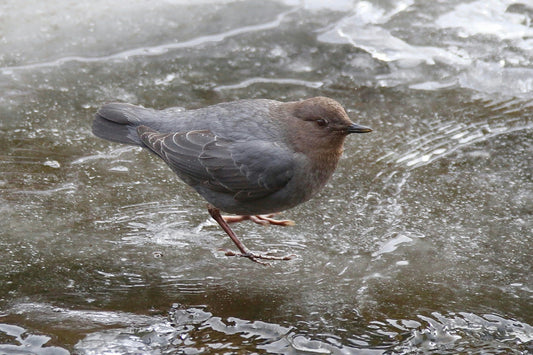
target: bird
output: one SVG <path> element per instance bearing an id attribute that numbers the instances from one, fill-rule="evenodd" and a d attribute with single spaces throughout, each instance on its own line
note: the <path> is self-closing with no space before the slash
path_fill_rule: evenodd
<path id="1" fill-rule="evenodd" d="M 261 224 L 293 225 L 293 221 L 272 219 L 275 214 L 294 207 L 309 200 L 323 188 L 332 175 L 343 152 L 345 139 L 349 134 L 372 132 L 371 128 L 352 122 L 341 104 L 333 99 L 320 96 L 296 101 L 284 102 L 268 99 L 246 99 L 220 103 L 200 108 L 187 110 L 174 107 L 159 110 L 126 103 L 113 102 L 102 105 L 96 112 L 91 129 L 95 136 L 114 142 L 141 146 L 162 159 L 181 180 L 198 192 L 207 202 L 207 209 L 210 215 L 228 235 L 240 252 L 226 251 L 226 256 L 242 256 L 258 263 L 268 265 L 267 260 L 290 260 L 294 255 L 280 256 L 250 251 L 230 228 L 229 223 L 251 220 Z M 223 216 L 221 212 L 233 214 L 233 216 Z"/>

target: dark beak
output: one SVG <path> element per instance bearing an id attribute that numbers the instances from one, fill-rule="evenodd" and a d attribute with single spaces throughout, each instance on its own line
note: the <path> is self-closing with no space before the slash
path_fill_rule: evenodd
<path id="1" fill-rule="evenodd" d="M 353 124 L 349 126 L 347 131 L 349 134 L 354 133 L 367 133 L 372 131 L 372 129 L 368 127 L 360 125 L 353 123 L 355 124 Z"/>

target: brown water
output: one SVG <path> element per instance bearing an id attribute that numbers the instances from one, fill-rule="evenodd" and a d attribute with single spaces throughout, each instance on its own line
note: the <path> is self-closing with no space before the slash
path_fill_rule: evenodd
<path id="1" fill-rule="evenodd" d="M 156 4 L 120 2 L 111 7 L 101 0 L 87 5 L 59 1 L 25 5 L 9 0 L 0 6 L 0 244 L 0 354 L 202 353 L 365 354 L 398 353 L 490 353 L 525 354 L 533 352 L 533 57 L 531 50 L 533 5 L 518 1 L 444 2 L 340 1 L 328 4 L 285 1 L 205 1 L 191 6 L 179 1 Z M 241 98 L 299 99 L 320 94 L 341 101 L 354 121 L 374 128 L 371 134 L 349 137 L 343 159 L 327 188 L 311 201 L 281 215 L 297 222 L 293 227 L 263 227 L 249 222 L 233 227 L 251 249 L 297 254 L 296 259 L 264 267 L 243 259 L 226 257 L 221 249 L 234 248 L 230 240 L 209 217 L 204 202 L 157 159 L 141 149 L 99 140 L 90 131 L 93 113 L 104 101 L 119 100 L 159 108 L 174 106 L 193 108 Z"/>

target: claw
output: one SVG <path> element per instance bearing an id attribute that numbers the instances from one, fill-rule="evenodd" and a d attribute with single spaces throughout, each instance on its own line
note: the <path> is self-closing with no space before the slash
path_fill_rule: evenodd
<path id="1" fill-rule="evenodd" d="M 244 257 L 249 259 L 254 262 L 261 264 L 261 265 L 270 266 L 270 264 L 266 262 L 260 260 L 290 260 L 296 256 L 295 254 L 291 254 L 284 256 L 279 256 L 267 255 L 248 251 L 245 253 L 237 253 L 233 251 L 229 250 L 225 250 L 225 256 L 233 256 Z"/>
<path id="2" fill-rule="evenodd" d="M 293 220 L 277 220 L 273 218 L 277 214 L 275 213 L 272 214 L 264 215 L 249 215 L 227 216 L 222 216 L 222 217 L 226 223 L 234 223 L 249 220 L 253 221 L 255 223 L 262 225 L 272 225 L 287 226 L 291 226 L 295 224 Z"/>
<path id="3" fill-rule="evenodd" d="M 240 253 L 236 253 L 231 251 L 226 251 L 225 256 L 238 256 L 245 257 L 257 263 L 268 266 L 269 264 L 260 260 L 291 260 L 296 255 L 278 256 L 260 254 L 249 251 L 230 228 L 228 224 L 227 217 L 222 216 L 219 209 L 211 205 L 208 205 L 208 211 L 212 217 L 221 227 L 227 234 L 229 236 L 240 251 Z M 260 221 L 266 221 L 263 223 L 273 223 L 270 221 L 281 222 L 289 222 L 294 223 L 291 221 L 281 221 L 273 220 L 268 216 L 231 216 L 228 218 L 235 222 L 248 219 L 255 220 L 251 217 L 258 217 Z"/>

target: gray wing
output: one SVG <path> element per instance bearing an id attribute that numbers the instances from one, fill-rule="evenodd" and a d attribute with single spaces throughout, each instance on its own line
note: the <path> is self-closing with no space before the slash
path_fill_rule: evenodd
<path id="1" fill-rule="evenodd" d="M 251 141 L 237 142 L 218 137 L 208 130 L 171 133 L 160 133 L 145 126 L 139 126 L 138 132 L 142 142 L 152 151 L 162 158 L 178 176 L 191 186 L 201 185 L 215 191 L 233 194 L 235 199 L 243 201 L 261 198 L 273 193 L 284 187 L 293 176 L 292 156 L 287 149 L 274 143 L 263 141 Z"/>

